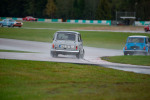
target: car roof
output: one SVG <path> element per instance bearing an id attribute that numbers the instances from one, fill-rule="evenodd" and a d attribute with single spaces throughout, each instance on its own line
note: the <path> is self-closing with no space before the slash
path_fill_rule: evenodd
<path id="1" fill-rule="evenodd" d="M 132 36 L 128 36 L 131 37 L 142 38 L 148 38 L 148 36 L 142 36 L 138 35 L 134 35 Z"/>
<path id="2" fill-rule="evenodd" d="M 60 32 L 65 33 L 72 33 L 81 34 L 79 32 L 73 31 L 58 31 L 55 33 L 62 33 Z"/>
<path id="3" fill-rule="evenodd" d="M 32 16 L 25 16 L 28 17 L 34 17 Z"/>
<path id="4" fill-rule="evenodd" d="M 10 18 L 7 18 L 3 20 L 13 20 L 14 22 L 14 20 Z"/>

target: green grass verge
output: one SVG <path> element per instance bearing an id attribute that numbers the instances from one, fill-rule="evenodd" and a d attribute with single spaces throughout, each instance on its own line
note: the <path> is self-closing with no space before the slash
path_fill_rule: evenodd
<path id="1" fill-rule="evenodd" d="M 34 52 L 23 51 L 13 50 L 4 50 L 0 49 L 0 52 L 12 52 L 25 53 L 36 53 Z"/>
<path id="2" fill-rule="evenodd" d="M 105 25 L 91 24 L 80 24 L 74 23 L 76 24 L 64 23 L 53 23 L 39 22 L 22 22 L 24 23 L 23 26 L 23 27 L 38 28 L 48 28 L 63 29 L 69 29 L 83 27 L 92 27 L 97 26 L 100 27 Z"/>
<path id="3" fill-rule="evenodd" d="M 102 57 L 103 60 L 108 60 L 106 61 L 119 63 L 127 64 L 140 65 L 150 66 L 150 56 L 113 56 L 111 57 Z"/>
<path id="4" fill-rule="evenodd" d="M 142 35 L 144 34 L 134 33 L 129 33 L 113 32 L 92 32 L 84 31 L 80 31 L 80 32 L 82 35 L 84 45 L 87 46 L 98 47 L 103 48 L 118 49 L 122 49 L 125 44 L 127 37 L 131 35 Z M 48 42 L 52 42 L 53 35 L 57 30 L 40 29 L 30 29 L 14 28 L 0 28 L 0 38 L 9 38 L 13 39 L 28 40 L 35 41 Z M 143 35 L 150 36 L 150 34 L 145 34 Z"/>
<path id="5" fill-rule="evenodd" d="M 32 22 L 23 22 L 25 23 L 23 27 L 27 27 L 31 28 L 35 27 L 38 28 L 54 28 L 57 30 L 43 29 L 32 29 L 14 28 L 0 28 L 0 38 L 8 38 L 15 39 L 28 40 L 35 41 L 48 42 L 52 42 L 53 34 L 57 31 L 59 31 L 56 29 L 71 29 L 77 27 L 85 27 L 90 26 L 94 27 L 99 25 L 81 24 L 77 24 L 59 23 L 54 23 Z M 103 48 L 118 49 L 122 49 L 124 47 L 127 37 L 131 35 L 145 35 L 150 37 L 150 34 L 129 33 L 115 32 L 105 32 L 83 31 L 79 31 L 82 35 L 83 42 L 85 46 L 89 46 Z M 100 24 L 99 27 L 101 27 Z M 110 26 L 105 26 L 108 27 Z"/>
<path id="6" fill-rule="evenodd" d="M 29 100 L 84 100 L 149 100 L 150 96 L 150 75 L 138 74 L 116 70 L 100 67 L 97 66 L 83 65 L 70 64 L 62 63 L 46 62 L 30 61 L 12 60 L 0 59 L 0 96 L 1 100 L 22 100 L 20 99 Z"/>

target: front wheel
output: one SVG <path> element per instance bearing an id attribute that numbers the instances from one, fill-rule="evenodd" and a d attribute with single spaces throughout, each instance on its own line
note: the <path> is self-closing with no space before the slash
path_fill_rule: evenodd
<path id="1" fill-rule="evenodd" d="M 0 27 L 3 27 L 3 24 L 0 24 Z"/>

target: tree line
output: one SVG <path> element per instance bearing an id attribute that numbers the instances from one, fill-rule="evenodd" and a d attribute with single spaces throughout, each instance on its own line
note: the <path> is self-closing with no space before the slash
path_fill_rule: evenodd
<path id="1" fill-rule="evenodd" d="M 52 18 L 57 19 L 55 18 L 69 19 L 75 19 L 102 20 L 115 20 L 116 15 L 116 11 L 127 12 L 136 12 L 136 16 L 137 20 L 150 20 L 150 0 L 1 0 L 0 5 L 0 16 L 3 17 L 18 17 L 33 16 L 39 18 Z"/>

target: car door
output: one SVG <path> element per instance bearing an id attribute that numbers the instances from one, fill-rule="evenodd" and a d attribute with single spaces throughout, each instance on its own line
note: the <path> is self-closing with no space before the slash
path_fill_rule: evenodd
<path id="1" fill-rule="evenodd" d="M 7 26 L 8 22 L 6 19 L 5 19 L 3 23 L 4 26 Z"/>
<path id="2" fill-rule="evenodd" d="M 147 39 L 148 43 L 149 44 L 147 44 L 149 48 L 149 53 L 150 51 L 150 38 Z"/>
<path id="3" fill-rule="evenodd" d="M 11 24 L 11 20 L 9 20 L 11 19 L 7 20 L 7 26 L 10 26 Z"/>

